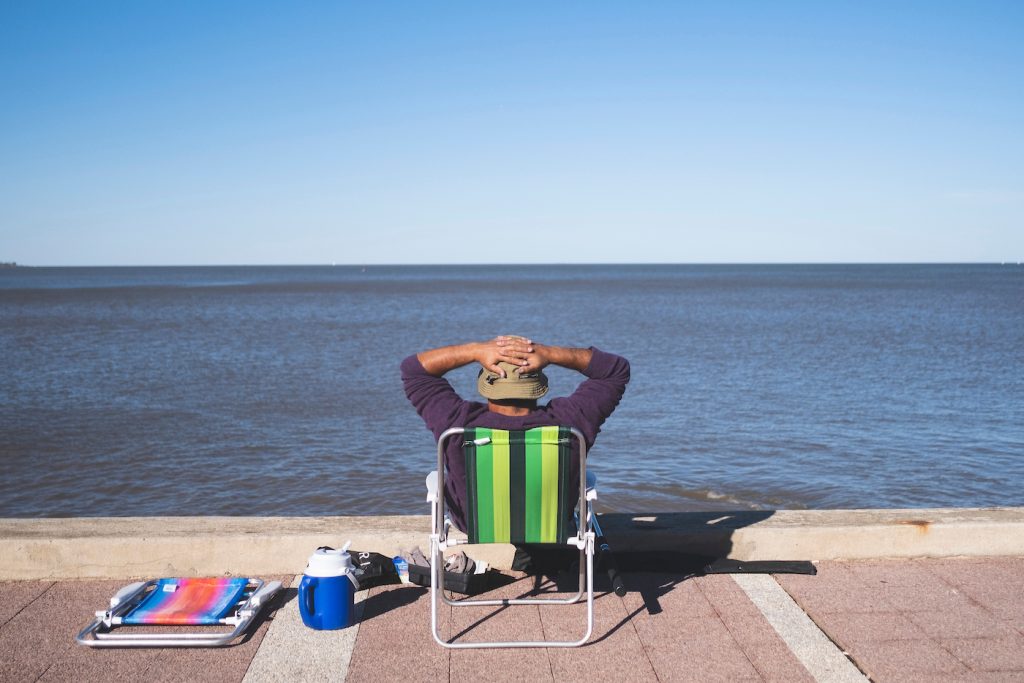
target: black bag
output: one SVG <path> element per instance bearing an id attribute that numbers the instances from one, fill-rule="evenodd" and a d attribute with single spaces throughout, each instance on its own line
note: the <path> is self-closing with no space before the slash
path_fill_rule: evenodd
<path id="1" fill-rule="evenodd" d="M 354 575 L 361 590 L 382 585 L 400 583 L 398 573 L 391 558 L 379 553 L 351 550 L 347 551 L 351 558 L 354 568 Z"/>

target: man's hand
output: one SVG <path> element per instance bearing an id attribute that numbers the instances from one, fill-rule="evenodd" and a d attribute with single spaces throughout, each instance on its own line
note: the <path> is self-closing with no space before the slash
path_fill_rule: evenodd
<path id="1" fill-rule="evenodd" d="M 501 361 L 524 367 L 528 366 L 535 350 L 530 340 L 522 337 L 506 335 L 501 335 L 490 341 L 480 343 L 476 359 L 485 369 L 506 378 L 506 372 L 497 364 Z"/>
<path id="2" fill-rule="evenodd" d="M 524 356 L 523 360 L 519 363 L 520 367 L 515 371 L 519 374 L 538 372 L 548 365 L 552 363 L 549 351 L 550 348 L 540 344 L 531 344 L 531 352 Z"/>

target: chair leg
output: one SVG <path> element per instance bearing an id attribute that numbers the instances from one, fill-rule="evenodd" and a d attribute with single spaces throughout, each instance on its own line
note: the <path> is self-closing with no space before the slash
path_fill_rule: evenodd
<path id="1" fill-rule="evenodd" d="M 439 507 L 435 501 L 432 507 L 432 526 L 433 530 L 430 541 L 430 591 L 432 636 L 437 643 L 445 647 L 450 647 L 440 636 L 438 629 L 438 592 L 443 598 L 443 577 L 442 573 L 444 565 L 443 552 L 440 539 L 447 531 L 444 527 L 444 521 L 440 519 Z"/>

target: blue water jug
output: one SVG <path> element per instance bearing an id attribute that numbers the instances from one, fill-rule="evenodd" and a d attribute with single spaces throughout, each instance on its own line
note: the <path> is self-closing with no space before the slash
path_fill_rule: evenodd
<path id="1" fill-rule="evenodd" d="M 351 559 L 347 552 L 348 542 L 342 550 L 334 550 L 330 548 L 320 548 L 310 557 L 298 590 L 299 609 L 303 623 L 310 628 L 318 630 L 332 630 L 346 627 L 351 624 L 354 603 L 355 581 Z"/>

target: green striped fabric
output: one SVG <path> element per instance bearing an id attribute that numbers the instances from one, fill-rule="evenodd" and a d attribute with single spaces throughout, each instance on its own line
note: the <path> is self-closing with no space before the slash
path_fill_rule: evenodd
<path id="1" fill-rule="evenodd" d="M 578 496 L 570 480 L 571 448 L 571 433 L 569 428 L 552 426 L 516 431 L 481 428 L 467 428 L 463 436 L 468 493 L 467 530 L 470 543 L 564 543 L 575 531 L 572 516 Z"/>

